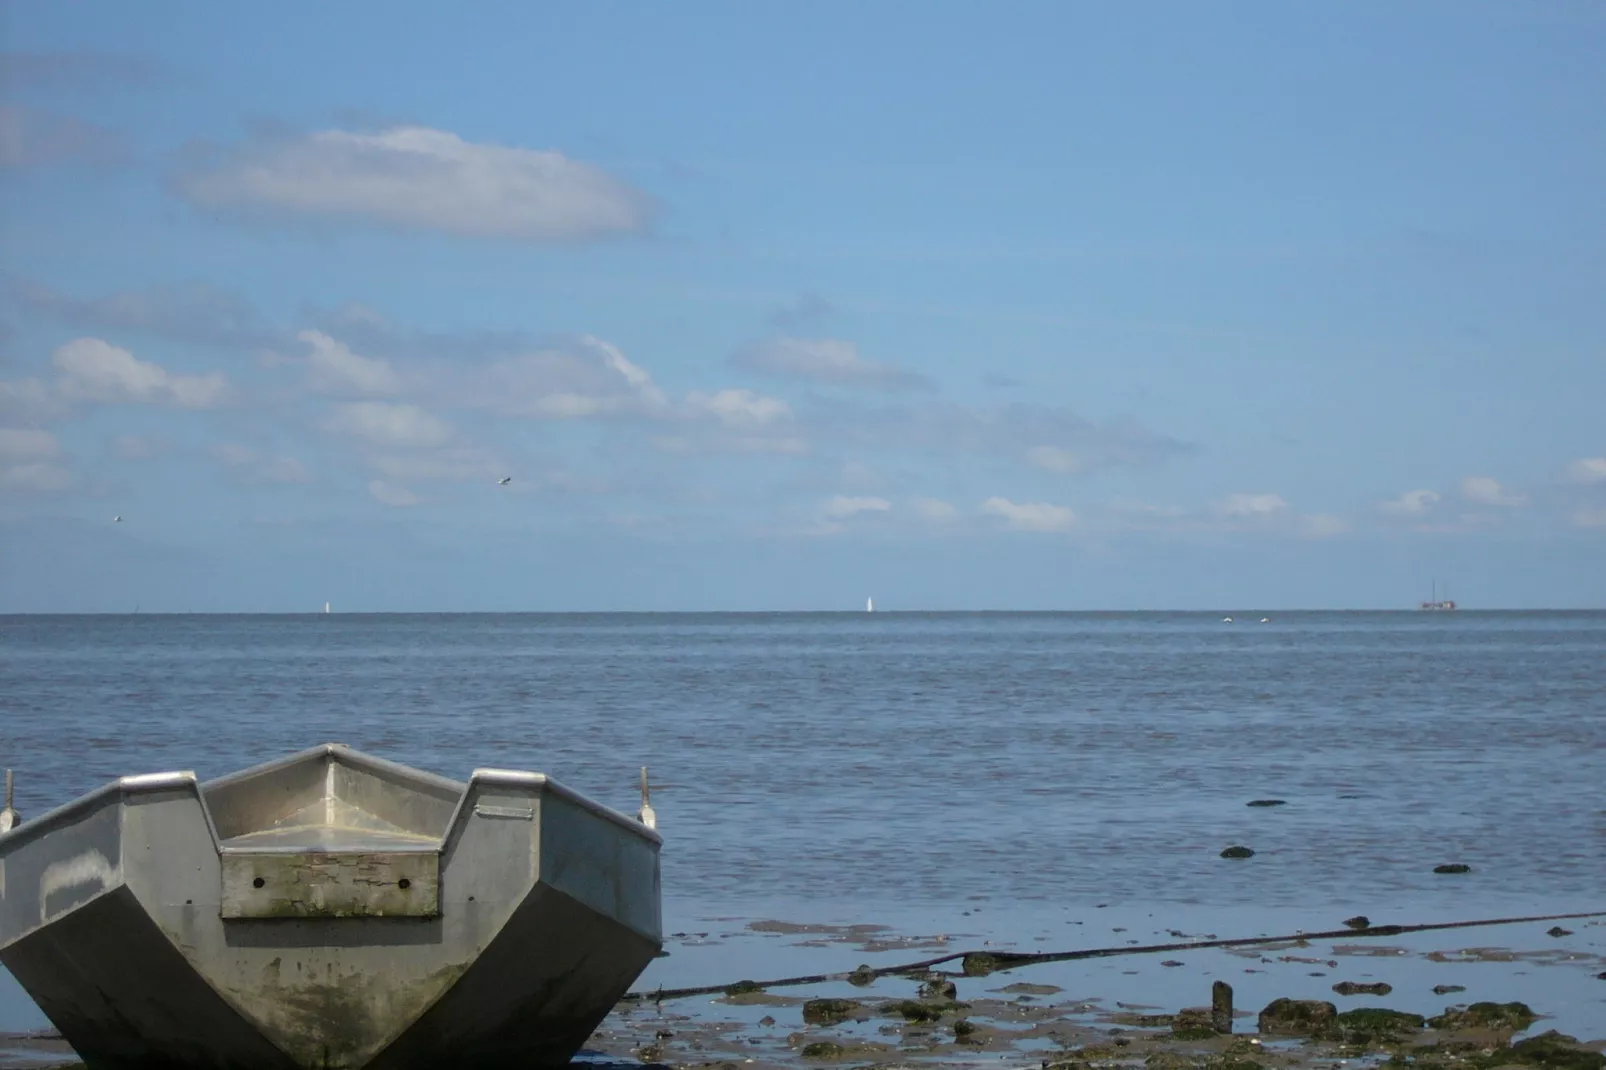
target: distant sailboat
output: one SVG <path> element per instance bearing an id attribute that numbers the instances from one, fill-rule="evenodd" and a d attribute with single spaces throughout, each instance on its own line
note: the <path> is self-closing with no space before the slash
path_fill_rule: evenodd
<path id="1" fill-rule="evenodd" d="M 874 612 L 874 608 L 873 597 L 871 598 L 867 598 L 866 612 Z"/>
<path id="2" fill-rule="evenodd" d="M 323 610 L 323 614 L 329 614 L 331 611 L 331 606 L 330 602 L 326 601 Z"/>

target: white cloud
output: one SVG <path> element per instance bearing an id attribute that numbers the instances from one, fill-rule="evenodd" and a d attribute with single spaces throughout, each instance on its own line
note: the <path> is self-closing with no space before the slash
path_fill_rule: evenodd
<path id="1" fill-rule="evenodd" d="M 57 385 L 61 394 L 69 398 L 107 403 L 154 404 L 191 409 L 206 409 L 218 407 L 228 401 L 230 386 L 222 374 L 188 375 L 171 373 L 158 364 L 138 360 L 129 351 L 92 337 L 82 337 L 64 344 L 54 351 L 51 361 L 61 374 Z"/>
<path id="2" fill-rule="evenodd" d="M 917 497 L 910 500 L 910 507 L 916 516 L 929 523 L 938 524 L 950 523 L 958 519 L 959 511 L 952 503 L 939 499 L 923 497 Z"/>
<path id="3" fill-rule="evenodd" d="M 0 168 L 11 169 L 80 163 L 102 165 L 118 163 L 127 157 L 127 145 L 123 138 L 111 130 L 77 118 L 8 105 L 0 105 Z"/>
<path id="4" fill-rule="evenodd" d="M 1034 466 L 1047 471 L 1059 474 L 1075 474 L 1088 470 L 1088 460 L 1078 453 L 1061 447 L 1040 445 L 1031 448 L 1027 454 L 1028 461 Z"/>
<path id="5" fill-rule="evenodd" d="M 1507 491 L 1497 480 L 1486 476 L 1468 476 L 1461 482 L 1461 493 L 1466 500 L 1478 504 L 1502 507 L 1514 507 L 1524 505 L 1528 499 L 1523 495 Z"/>
<path id="6" fill-rule="evenodd" d="M 404 486 L 381 480 L 373 480 L 367 485 L 371 496 L 383 504 L 394 507 L 409 507 L 418 505 L 423 500 Z"/>
<path id="7" fill-rule="evenodd" d="M 112 451 L 119 459 L 133 461 L 150 459 L 171 451 L 174 447 L 170 441 L 159 436 L 131 434 L 123 434 L 115 437 L 111 442 Z"/>
<path id="8" fill-rule="evenodd" d="M 1287 511 L 1289 505 L 1281 496 L 1274 493 L 1235 493 L 1217 503 L 1216 510 L 1221 516 L 1234 517 L 1253 518 L 1274 516 Z"/>
<path id="9" fill-rule="evenodd" d="M 55 435 L 47 431 L 30 429 L 12 429 L 0 428 L 0 462 L 31 461 L 54 459 L 60 455 L 60 445 Z"/>
<path id="10" fill-rule="evenodd" d="M 0 463 L 0 490 L 27 492 L 52 492 L 66 489 L 74 482 L 71 472 L 61 465 L 53 462 L 27 462 L 18 464 Z"/>
<path id="11" fill-rule="evenodd" d="M 441 231 L 457 235 L 535 241 L 575 241 L 644 231 L 651 222 L 655 205 L 647 195 L 598 168 L 557 153 L 466 141 L 450 132 L 415 126 L 399 126 L 371 134 L 328 129 L 298 137 L 262 138 L 204 161 L 179 177 L 178 192 L 203 206 L 265 207 L 307 214 L 360 217 L 391 225 Z"/>
<path id="12" fill-rule="evenodd" d="M 1594 457 L 1575 460 L 1568 468 L 1568 475 L 1574 482 L 1590 484 L 1606 481 L 1606 457 Z"/>
<path id="13" fill-rule="evenodd" d="M 466 406 L 487 408 L 508 414 L 554 419 L 569 419 L 624 415 L 665 415 L 667 400 L 646 371 L 626 358 L 617 347 L 587 334 L 568 344 L 504 358 L 491 364 L 483 374 L 445 388 Z"/>
<path id="14" fill-rule="evenodd" d="M 1077 516 L 1071 508 L 1044 503 L 1015 503 L 1003 497 L 992 497 L 983 502 L 981 508 L 984 513 L 1001 517 L 1007 521 L 1010 527 L 1021 530 L 1050 532 L 1067 530 L 1076 524 Z"/>
<path id="15" fill-rule="evenodd" d="M 881 390 L 907 389 L 928 385 L 924 377 L 892 365 L 868 361 L 861 357 L 855 343 L 833 339 L 814 339 L 779 337 L 756 344 L 737 353 L 732 360 L 739 366 L 775 375 L 798 378 L 823 383 Z"/>
<path id="16" fill-rule="evenodd" d="M 458 483 L 489 483 L 507 473 L 508 466 L 493 455 L 479 448 L 468 446 L 448 446 L 443 448 L 401 454 L 377 453 L 367 457 L 369 465 L 380 475 L 391 481 L 436 481 Z M 522 489 L 532 481 L 521 477 L 514 485 Z"/>
<path id="17" fill-rule="evenodd" d="M 723 423 L 739 426 L 760 426 L 791 420 L 793 415 L 789 405 L 783 400 L 758 394 L 747 389 L 725 389 L 711 394 L 692 392 L 687 395 L 687 403 L 694 412 L 709 414 Z"/>
<path id="18" fill-rule="evenodd" d="M 1580 509 L 1573 514 L 1573 521 L 1576 526 L 1587 528 L 1606 528 L 1606 508 Z"/>
<path id="19" fill-rule="evenodd" d="M 0 418 L 10 418 L 31 422 L 59 418 L 66 410 L 57 394 L 45 383 L 37 379 L 6 381 L 0 380 Z"/>
<path id="20" fill-rule="evenodd" d="M 307 362 L 314 388 L 320 392 L 371 397 L 391 396 L 399 391 L 399 379 L 387 360 L 359 356 L 343 343 L 320 331 L 307 330 L 296 336 L 310 348 Z"/>
<path id="21" fill-rule="evenodd" d="M 239 480 L 247 483 L 277 485 L 309 482 L 310 477 L 305 468 L 297 459 L 288 456 L 266 457 L 238 444 L 224 443 L 213 446 L 210 451 L 213 457 L 217 460 Z"/>
<path id="22" fill-rule="evenodd" d="M 872 512 L 889 512 L 892 507 L 890 502 L 883 498 L 863 496 L 839 496 L 829 500 L 824 506 L 823 515 L 829 519 L 840 521 L 861 513 Z"/>
<path id="23" fill-rule="evenodd" d="M 378 447 L 427 448 L 445 445 L 452 437 L 451 426 L 414 404 L 365 401 L 337 405 L 326 424 L 330 429 Z"/>
<path id="24" fill-rule="evenodd" d="M 1299 517 L 1299 527 L 1302 534 L 1310 538 L 1326 538 L 1343 534 L 1349 530 L 1350 524 L 1342 517 L 1331 514 L 1306 514 Z"/>
<path id="25" fill-rule="evenodd" d="M 1440 500 L 1440 495 L 1432 490 L 1420 489 L 1405 492 L 1393 499 L 1380 503 L 1379 509 L 1385 513 L 1396 516 L 1417 517 L 1427 514 Z"/>

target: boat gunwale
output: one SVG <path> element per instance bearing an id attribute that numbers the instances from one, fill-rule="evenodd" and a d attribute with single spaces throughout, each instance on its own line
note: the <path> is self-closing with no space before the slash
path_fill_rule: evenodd
<path id="1" fill-rule="evenodd" d="M 217 853 L 293 853 L 306 848 L 234 847 L 219 835 L 206 795 L 210 787 L 231 785 L 249 776 L 269 772 L 320 756 L 329 756 L 414 780 L 422 780 L 436 788 L 449 788 L 458 794 L 457 804 L 442 836 L 403 849 L 445 852 L 466 811 L 472 812 L 471 796 L 475 785 L 530 788 L 551 793 L 660 847 L 664 840 L 659 832 L 624 814 L 594 800 L 543 773 L 496 768 L 476 768 L 465 783 L 353 750 L 345 744 L 325 743 L 285 757 L 202 782 L 192 770 L 128 775 L 107 783 L 0 834 L 0 849 L 13 848 L 70 823 L 66 819 L 92 810 L 113 797 L 189 789 L 195 793 Z"/>
<path id="2" fill-rule="evenodd" d="M 118 778 L 42 813 L 36 818 L 24 820 L 9 831 L 0 833 L 0 848 L 8 848 L 35 838 L 68 823 L 65 819 L 96 808 L 112 796 L 121 796 L 198 788 L 199 782 L 194 771 L 175 771 L 126 776 Z M 212 827 L 210 811 L 205 814 L 213 839 L 217 842 L 216 830 Z"/>

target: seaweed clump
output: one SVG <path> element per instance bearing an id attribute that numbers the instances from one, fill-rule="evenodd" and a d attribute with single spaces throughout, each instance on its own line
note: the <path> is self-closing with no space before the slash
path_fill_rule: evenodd
<path id="1" fill-rule="evenodd" d="M 1520 1002 L 1498 1003 L 1485 1001 L 1475 1003 L 1463 1008 L 1447 1008 L 1444 1014 L 1429 1019 L 1427 1024 L 1436 1030 L 1487 1029 L 1515 1032 L 1525 1029 L 1539 1017 L 1525 1004 Z"/>

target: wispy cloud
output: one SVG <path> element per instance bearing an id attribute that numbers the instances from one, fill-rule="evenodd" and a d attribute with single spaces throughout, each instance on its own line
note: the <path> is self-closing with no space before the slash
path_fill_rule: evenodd
<path id="1" fill-rule="evenodd" d="M 1039 445 L 1027 450 L 1027 459 L 1030 464 L 1040 469 L 1058 474 L 1078 474 L 1086 471 L 1088 467 L 1088 460 L 1074 451 L 1058 447 Z"/>
<path id="2" fill-rule="evenodd" d="M 853 342 L 826 338 L 777 337 L 757 343 L 737 352 L 731 360 L 738 367 L 774 376 L 804 380 L 821 384 L 886 391 L 926 388 L 930 385 L 925 377 L 894 365 L 865 360 Z"/>
<path id="3" fill-rule="evenodd" d="M 1216 503 L 1215 510 L 1220 516 L 1231 518 L 1263 518 L 1276 516 L 1287 512 L 1289 508 L 1288 504 L 1280 495 L 1273 493 L 1234 493 Z"/>
<path id="4" fill-rule="evenodd" d="M 1401 517 L 1420 517 L 1428 515 L 1441 499 L 1441 495 L 1431 490 L 1419 489 L 1404 492 L 1397 497 L 1380 503 L 1378 507 L 1385 514 Z"/>
<path id="5" fill-rule="evenodd" d="M 311 477 L 300 460 L 289 456 L 264 456 L 249 448 L 233 443 L 221 443 L 213 446 L 209 452 L 237 482 L 250 485 L 280 485 L 306 483 Z"/>
<path id="6" fill-rule="evenodd" d="M 369 493 L 374 499 L 387 506 L 402 508 L 416 506 L 422 503 L 422 499 L 407 487 L 383 480 L 375 479 L 368 484 Z"/>
<path id="7" fill-rule="evenodd" d="M 453 430 L 449 424 L 417 405 L 376 401 L 362 401 L 336 405 L 325 424 L 330 430 L 380 448 L 430 448 L 446 445 L 453 438 Z"/>
<path id="8" fill-rule="evenodd" d="M 1606 529 L 1606 508 L 1585 508 L 1575 511 L 1572 518 L 1574 525 L 1583 528 L 1591 528 Z"/>
<path id="9" fill-rule="evenodd" d="M 125 138 L 114 131 L 83 119 L 14 105 L 0 105 L 0 168 L 14 170 L 73 164 L 108 166 L 122 163 L 130 156 L 130 148 Z"/>
<path id="10" fill-rule="evenodd" d="M 307 363 L 313 388 L 322 393 L 362 397 L 385 397 L 399 393 L 400 380 L 390 363 L 386 360 L 358 355 L 343 343 L 322 332 L 309 330 L 301 332 L 296 336 L 308 349 Z"/>
<path id="11" fill-rule="evenodd" d="M 982 503 L 981 508 L 984 513 L 1003 518 L 1010 528 L 1024 531 L 1045 532 L 1057 532 L 1069 530 L 1077 524 L 1077 514 L 1068 507 L 1039 502 L 1016 503 L 1003 497 L 992 497 Z"/>
<path id="12" fill-rule="evenodd" d="M 220 372 L 191 375 L 174 373 L 157 364 L 139 360 L 128 351 L 97 338 L 86 337 L 67 342 L 52 353 L 52 363 L 59 373 L 57 389 L 64 398 L 112 404 L 150 404 L 189 409 L 210 409 L 226 404 L 232 391 L 227 380 Z"/>
<path id="13" fill-rule="evenodd" d="M 253 306 L 240 295 L 199 283 L 120 291 L 96 298 L 78 299 L 34 280 L 13 280 L 4 287 L 7 298 L 23 313 L 81 329 L 100 331 L 138 331 L 189 342 L 236 348 L 266 347 L 283 341 L 282 334 L 267 327 Z"/>
<path id="14" fill-rule="evenodd" d="M 792 331 L 813 326 L 832 315 L 836 310 L 833 304 L 817 293 L 810 291 L 800 294 L 796 300 L 774 311 L 767 319 L 771 325 L 784 330 Z"/>
<path id="15" fill-rule="evenodd" d="M 1571 481 L 1584 484 L 1593 484 L 1606 482 L 1606 457 L 1579 458 L 1568 465 L 1568 476 Z"/>
<path id="16" fill-rule="evenodd" d="M 930 524 L 947 525 L 960 520 L 960 512 L 956 506 L 946 500 L 926 497 L 915 497 L 910 500 L 909 505 L 913 515 Z"/>
<path id="17" fill-rule="evenodd" d="M 261 135 L 231 148 L 198 147 L 176 181 L 178 193 L 195 204 L 211 208 L 267 209 L 309 215 L 358 218 L 386 225 L 438 231 L 460 236 L 536 242 L 574 242 L 644 232 L 657 212 L 651 197 L 599 168 L 556 152 L 471 142 L 449 132 L 418 126 L 396 126 L 374 132 L 326 130 L 298 136 Z"/>
<path id="18" fill-rule="evenodd" d="M 884 498 L 867 496 L 835 496 L 826 502 L 823 508 L 823 515 L 829 519 L 840 521 L 861 513 L 884 513 L 890 511 L 892 507 L 891 503 Z"/>
<path id="19" fill-rule="evenodd" d="M 8 94 L 29 90 L 90 90 L 155 84 L 169 79 L 173 73 L 171 69 L 153 60 L 135 55 L 84 51 L 56 52 L 30 51 L 0 52 L 0 87 Z"/>
<path id="20" fill-rule="evenodd" d="M 62 451 L 59 441 L 53 433 L 44 430 L 0 428 L 0 489 L 19 492 L 49 492 L 67 489 L 73 482 L 71 472 L 59 461 Z"/>
<path id="21" fill-rule="evenodd" d="M 1494 478 L 1486 476 L 1469 476 L 1462 480 L 1460 489 L 1463 499 L 1475 504 L 1508 508 L 1519 507 L 1527 503 L 1526 496 L 1506 489 Z"/>

